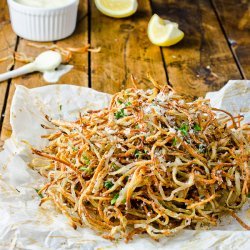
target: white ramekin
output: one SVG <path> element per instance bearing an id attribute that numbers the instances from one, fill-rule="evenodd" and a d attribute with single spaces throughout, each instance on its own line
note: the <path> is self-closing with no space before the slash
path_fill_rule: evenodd
<path id="1" fill-rule="evenodd" d="M 77 12 L 79 0 L 71 0 L 69 4 L 61 7 L 55 8 L 42 8 L 32 7 L 24 5 L 18 3 L 13 0 L 8 0 L 12 27 L 16 34 L 21 37 L 29 40 L 36 41 L 53 41 L 62 39 L 67 37 L 71 35 L 74 31 L 76 26 Z"/>

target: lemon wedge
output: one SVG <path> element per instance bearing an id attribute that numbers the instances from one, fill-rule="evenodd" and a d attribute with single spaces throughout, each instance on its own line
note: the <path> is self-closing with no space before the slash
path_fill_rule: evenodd
<path id="1" fill-rule="evenodd" d="M 175 44 L 182 40 L 184 36 L 184 34 L 179 28 L 177 23 L 162 19 L 156 14 L 154 14 L 151 19 L 148 25 L 148 36 L 151 42 L 156 45 L 161 46 L 170 46 Z"/>
<path id="2" fill-rule="evenodd" d="M 138 5 L 137 0 L 95 0 L 95 4 L 98 10 L 104 14 L 111 17 L 118 18 L 122 18 L 127 17 L 132 15 L 136 12 Z"/>

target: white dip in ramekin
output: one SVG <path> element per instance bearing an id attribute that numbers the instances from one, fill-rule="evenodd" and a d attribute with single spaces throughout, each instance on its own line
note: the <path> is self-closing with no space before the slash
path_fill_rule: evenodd
<path id="1" fill-rule="evenodd" d="M 8 0 L 9 7 L 12 27 L 16 34 L 26 39 L 34 41 L 53 41 L 62 39 L 67 37 L 71 35 L 75 30 L 79 0 Z"/>

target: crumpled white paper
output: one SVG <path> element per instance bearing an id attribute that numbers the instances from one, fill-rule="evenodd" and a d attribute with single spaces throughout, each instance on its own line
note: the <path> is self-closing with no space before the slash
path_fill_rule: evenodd
<path id="1" fill-rule="evenodd" d="M 248 80 L 242 80 L 238 81 L 234 80 L 230 80 L 222 89 L 216 92 L 211 92 L 207 93 L 206 98 L 209 99 L 212 106 L 213 107 L 225 110 L 233 114 L 240 114 L 244 115 L 244 122 L 250 122 L 250 81 Z"/>
<path id="2" fill-rule="evenodd" d="M 46 124 L 45 113 L 51 117 L 69 120 L 74 120 L 80 111 L 91 109 L 99 109 L 107 106 L 111 96 L 87 88 L 70 85 L 51 85 L 33 89 L 17 86 L 11 109 L 11 123 L 13 131 L 11 139 L 7 140 L 4 146 L 4 150 L 0 154 L 0 249 L 82 249 L 86 250 L 101 249 L 178 249 L 249 249 L 250 243 L 250 232 L 245 230 L 231 218 L 225 218 L 219 226 L 207 231 L 200 231 L 186 230 L 174 236 L 162 239 L 158 242 L 153 241 L 147 236 L 138 236 L 131 242 L 127 244 L 122 241 L 115 243 L 104 239 L 88 228 L 80 228 L 76 230 L 70 227 L 66 218 L 49 205 L 38 207 L 40 199 L 34 189 L 40 187 L 45 180 L 37 173 L 29 168 L 27 164 L 30 160 L 30 153 L 23 141 L 27 141 L 35 147 L 43 147 L 47 142 L 39 137 L 47 131 L 41 128 L 40 124 Z M 207 94 L 214 106 L 225 109 L 231 112 L 244 113 L 249 121 L 250 115 L 249 109 L 250 81 L 230 81 L 221 91 Z M 250 225 L 250 217 L 249 204 L 246 204 L 239 214 Z"/>

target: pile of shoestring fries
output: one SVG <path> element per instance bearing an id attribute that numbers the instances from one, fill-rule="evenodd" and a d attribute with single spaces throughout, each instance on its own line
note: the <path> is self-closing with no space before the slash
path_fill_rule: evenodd
<path id="1" fill-rule="evenodd" d="M 192 102 L 187 101 L 167 86 L 161 86 L 154 82 L 154 88 L 147 90 L 132 88 L 124 90 L 114 95 L 108 108 L 79 114 L 79 119 L 74 122 L 48 119 L 50 125 L 43 126 L 48 133 L 42 137 L 48 140 L 48 146 L 40 150 L 32 148 L 35 158 L 30 165 L 42 175 L 47 178 L 47 182 L 37 193 L 42 196 L 41 203 L 52 201 L 61 212 L 68 218 L 70 223 L 74 228 L 87 226 L 111 240 L 122 238 L 129 240 L 136 234 L 146 233 L 154 239 L 174 234 L 185 228 L 197 229 L 215 226 L 222 215 L 228 214 L 234 217 L 246 229 L 250 229 L 235 213 L 247 200 L 249 181 L 250 143 L 250 128 L 249 124 L 242 125 L 242 116 L 234 117 L 226 111 L 211 108 L 208 100 L 200 98 Z M 217 118 L 219 113 L 224 115 Z"/>

